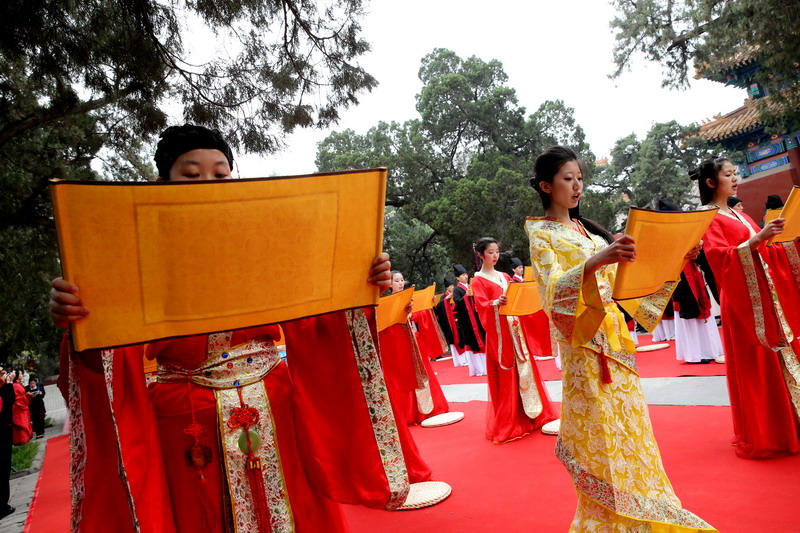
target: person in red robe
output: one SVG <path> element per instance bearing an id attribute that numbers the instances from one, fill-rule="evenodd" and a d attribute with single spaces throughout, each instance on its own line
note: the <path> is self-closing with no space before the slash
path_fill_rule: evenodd
<path id="1" fill-rule="evenodd" d="M 545 311 L 542 309 L 532 314 L 519 317 L 523 333 L 525 337 L 528 349 L 534 357 L 534 360 L 541 360 L 554 359 L 552 352 L 552 341 L 550 329 L 550 323 Z M 513 283 L 524 282 L 524 266 L 522 262 L 519 258 L 514 257 L 511 260 L 513 274 L 509 280 Z"/>
<path id="2" fill-rule="evenodd" d="M 342 532 L 348 530 L 337 501 L 393 510 L 405 501 L 409 487 L 400 434 L 408 428 L 398 428 L 384 381 L 375 340 L 374 317 L 371 308 L 335 312 L 282 324 L 291 366 L 282 361 L 273 342 L 279 337 L 278 327 L 270 326 L 158 341 L 151 344 L 98 351 L 73 352 L 68 333 L 62 342 L 60 387 L 68 405 L 70 415 L 72 531 L 161 532 L 231 531 L 242 532 Z M 162 181 L 229 179 L 233 155 L 218 131 L 188 125 L 164 131 L 155 156 Z M 62 328 L 88 315 L 77 287 L 59 277 L 52 284 L 50 311 L 52 321 Z M 384 253 L 372 265 L 369 282 L 388 287 L 390 265 Z M 143 363 L 144 356 L 158 361 L 158 381 L 146 388 Z M 320 357 L 319 346 L 325 346 L 325 357 Z"/>
<path id="3" fill-rule="evenodd" d="M 13 445 L 20 445 L 25 444 L 30 441 L 33 432 L 31 423 L 29 406 L 30 398 L 21 382 L 22 375 L 21 371 L 11 372 L 15 395 L 15 399 L 12 414 L 12 427 Z"/>
<path id="4" fill-rule="evenodd" d="M 517 317 L 499 315 L 499 308 L 506 304 L 505 293 L 511 278 L 506 274 L 496 271 L 494 267 L 499 258 L 500 250 L 496 239 L 485 237 L 476 242 L 475 250 L 483 263 L 473 279 L 472 290 L 481 321 L 486 331 L 487 375 L 489 394 L 486 419 L 486 438 L 495 443 L 504 443 L 524 436 L 558 418 L 526 342 Z"/>
<path id="5" fill-rule="evenodd" d="M 401 324 L 395 324 L 383 330 L 379 334 L 381 356 L 384 363 L 387 384 L 394 393 L 393 403 L 400 413 L 400 417 L 409 425 L 419 424 L 426 419 L 449 411 L 449 405 L 431 365 L 429 358 L 423 355 L 410 324 L 408 322 Z M 403 275 L 398 271 L 392 271 L 391 291 L 395 293 L 404 290 L 405 282 Z M 413 303 L 407 311 L 412 312 Z"/>
<path id="6" fill-rule="evenodd" d="M 795 245 L 766 247 L 766 242 L 783 230 L 784 219 L 777 218 L 760 230 L 753 220 L 743 212 L 729 209 L 726 198 L 735 194 L 739 179 L 731 162 L 725 158 L 712 158 L 703 162 L 690 176 L 698 182 L 702 204 L 720 208 L 703 238 L 703 248 L 716 280 L 720 298 L 723 339 L 726 357 L 728 386 L 733 420 L 735 452 L 739 457 L 758 459 L 800 454 L 800 396 L 798 384 L 800 380 L 800 342 L 793 337 L 800 325 L 795 317 L 797 287 L 787 272 L 791 268 L 779 258 L 781 254 L 792 253 L 797 257 Z"/>

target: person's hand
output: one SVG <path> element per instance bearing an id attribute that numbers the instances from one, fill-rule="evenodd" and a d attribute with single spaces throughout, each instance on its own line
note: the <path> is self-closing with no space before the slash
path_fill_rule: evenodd
<path id="1" fill-rule="evenodd" d="M 602 266 L 617 263 L 623 261 L 631 262 L 635 260 L 636 256 L 635 245 L 635 241 L 630 235 L 622 235 L 615 238 L 614 242 L 610 244 L 594 255 L 587 260 L 585 267 L 586 272 L 592 272 Z"/>
<path id="2" fill-rule="evenodd" d="M 495 301 L 494 305 L 500 307 L 506 305 L 508 301 L 506 296 L 507 295 L 503 294 Z"/>
<path id="3" fill-rule="evenodd" d="M 405 312 L 409 314 L 411 314 L 413 311 L 413 302 L 412 300 L 405 308 Z"/>
<path id="4" fill-rule="evenodd" d="M 385 291 L 391 287 L 391 268 L 390 257 L 386 252 L 382 253 L 373 260 L 371 268 L 369 272 L 368 282 L 380 288 L 381 292 Z"/>
<path id="5" fill-rule="evenodd" d="M 778 235 L 783 231 L 785 223 L 785 218 L 776 218 L 765 225 L 761 231 L 749 239 L 749 245 L 752 251 L 758 248 L 763 243 L 768 241 L 769 239 Z"/>
<path id="6" fill-rule="evenodd" d="M 699 255 L 702 248 L 703 241 L 702 240 L 686 254 L 685 259 L 689 261 L 692 261 L 696 259 Z"/>
<path id="7" fill-rule="evenodd" d="M 89 309 L 83 306 L 83 302 L 78 295 L 78 287 L 60 277 L 53 280 L 51 284 L 52 288 L 50 292 L 49 311 L 50 317 L 54 324 L 60 328 L 67 329 L 70 323 L 81 319 L 85 317 L 89 314 Z"/>

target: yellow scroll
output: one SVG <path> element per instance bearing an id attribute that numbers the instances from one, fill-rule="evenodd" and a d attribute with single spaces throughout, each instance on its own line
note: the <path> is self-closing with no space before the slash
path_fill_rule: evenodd
<path id="1" fill-rule="evenodd" d="M 237 329 L 377 303 L 380 291 L 366 280 L 372 261 L 381 251 L 386 178 L 386 168 L 304 176 L 222 181 L 158 183 L 54 182 L 51 187 L 64 278 L 78 286 L 80 296 L 92 314 L 70 326 L 77 350 L 126 345 L 157 339 Z M 297 275 L 297 265 L 299 260 L 314 267 L 313 281 Z"/>
<path id="2" fill-rule="evenodd" d="M 524 316 L 532 314 L 542 309 L 538 293 L 538 284 L 535 282 L 518 282 L 516 283 L 509 283 L 506 294 L 507 304 L 499 308 L 500 315 L 520 316 Z"/>
<path id="3" fill-rule="evenodd" d="M 532 266 L 525 266 L 524 269 L 523 277 L 524 281 L 528 282 L 533 281 L 535 280 L 533 271 Z"/>
<path id="4" fill-rule="evenodd" d="M 643 297 L 655 293 L 665 282 L 677 280 L 684 265 L 686 254 L 699 242 L 716 214 L 717 209 L 681 212 L 663 211 L 654 211 L 631 207 L 625 232 L 636 240 L 636 260 L 632 262 L 623 261 L 618 264 L 616 279 L 612 295 L 617 301 Z"/>
<path id="5" fill-rule="evenodd" d="M 379 332 L 384 330 L 392 325 L 405 323 L 408 319 L 409 313 L 405 310 L 411 302 L 414 295 L 414 290 L 410 288 L 380 298 L 378 303 L 376 321 L 376 325 Z"/>
<path id="6" fill-rule="evenodd" d="M 786 219 L 783 231 L 778 235 L 771 238 L 767 244 L 770 245 L 776 242 L 780 243 L 790 241 L 800 237 L 800 194 L 798 186 L 794 186 L 791 191 L 783 207 L 778 216 Z M 765 224 L 769 221 L 765 219 Z"/>
<path id="7" fill-rule="evenodd" d="M 436 307 L 441 301 L 444 295 L 444 293 L 442 293 L 434 296 L 434 301 L 433 306 Z"/>
<path id="8" fill-rule="evenodd" d="M 413 294 L 414 305 L 413 310 L 414 312 L 432 309 L 434 305 L 435 283 L 426 288 L 421 290 L 414 289 L 414 296 Z"/>
<path id="9" fill-rule="evenodd" d="M 765 225 L 769 222 L 777 218 L 779 218 L 782 210 L 782 208 L 778 208 L 776 209 L 771 209 L 766 211 L 764 218 L 764 223 Z"/>

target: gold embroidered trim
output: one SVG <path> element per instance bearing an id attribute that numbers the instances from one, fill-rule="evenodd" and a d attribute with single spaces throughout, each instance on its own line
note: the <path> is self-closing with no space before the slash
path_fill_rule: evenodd
<path id="1" fill-rule="evenodd" d="M 791 270 L 795 282 L 800 288 L 800 256 L 797 249 L 796 243 L 793 241 L 791 242 L 783 243 L 783 245 Z"/>
<path id="2" fill-rule="evenodd" d="M 492 305 L 495 318 L 497 341 L 497 350 L 498 364 L 502 370 L 510 370 L 514 367 L 512 366 L 507 367 L 503 365 L 503 338 L 501 324 L 501 316 L 499 313 L 499 306 L 495 305 Z"/>
<path id="3" fill-rule="evenodd" d="M 385 510 L 394 510 L 405 502 L 410 488 L 408 474 L 403 455 L 395 419 L 392 410 L 379 356 L 363 308 L 345 312 L 352 342 L 354 354 L 366 402 L 371 418 L 372 427 L 390 494 L 390 498 L 386 505 Z"/>
<path id="4" fill-rule="evenodd" d="M 632 318 L 649 332 L 653 331 L 659 322 L 678 283 L 677 281 L 666 282 L 656 293 L 640 299 L 640 305 L 636 312 Z"/>
<path id="5" fill-rule="evenodd" d="M 68 406 L 70 425 L 69 441 L 70 445 L 70 472 L 71 512 L 71 531 L 78 533 L 82 517 L 82 505 L 85 495 L 85 472 L 87 459 L 86 454 L 87 447 L 81 400 L 80 382 L 77 368 L 76 355 L 72 349 L 72 341 L 70 337 L 67 341 L 68 359 L 69 399 Z"/>
<path id="6" fill-rule="evenodd" d="M 140 528 L 134 500 L 123 459 L 119 430 L 114 407 L 113 372 L 114 349 L 101 351 L 101 356 L 106 387 L 108 398 L 112 425 L 114 429 L 116 450 L 117 454 L 118 472 L 123 483 L 127 499 L 128 506 L 131 513 L 134 531 L 139 532 Z"/>
<path id="7" fill-rule="evenodd" d="M 782 371 L 784 376 L 784 380 L 786 384 L 796 415 L 800 418 L 800 363 L 798 360 L 798 354 L 794 352 L 794 347 L 790 345 L 790 347 L 779 350 Z"/>
<path id="8" fill-rule="evenodd" d="M 515 353 L 515 360 L 518 376 L 518 388 L 524 411 L 529 418 L 534 419 L 540 415 L 543 410 L 543 406 L 539 391 L 536 385 L 534 372 L 532 366 L 531 358 L 520 322 L 519 317 L 513 316 L 506 317 L 509 328 L 509 332 L 513 342 L 513 346 Z"/>
<path id="9" fill-rule="evenodd" d="M 293 516 L 283 472 L 270 403 L 262 380 L 247 386 L 240 387 L 244 403 L 258 410 L 260 417 L 256 427 L 261 440 L 261 445 L 255 453 L 260 460 L 273 533 L 292 533 L 295 529 Z M 246 533 L 258 531 L 257 518 L 255 514 L 255 505 L 247 476 L 247 457 L 238 446 L 238 440 L 243 428 L 229 429 L 226 422 L 230 417 L 234 408 L 241 406 L 238 389 L 234 389 L 215 390 L 222 448 L 227 476 L 235 528 L 238 533 Z"/>
<path id="10" fill-rule="evenodd" d="M 434 407 L 432 396 L 430 389 L 430 379 L 423 362 L 421 353 L 413 331 L 408 321 L 401 326 L 404 327 L 411 347 L 411 355 L 415 370 L 417 385 L 415 392 L 418 412 L 426 415 L 432 412 Z"/>
<path id="11" fill-rule="evenodd" d="M 556 455 L 566 467 L 575 485 L 576 489 L 587 497 L 615 513 L 638 520 L 676 525 L 681 527 L 705 530 L 716 531 L 712 526 L 693 513 L 674 504 L 668 500 L 651 498 L 622 491 L 609 482 L 594 475 L 582 467 L 578 461 L 570 452 L 559 436 L 556 445 Z"/>
<path id="12" fill-rule="evenodd" d="M 179 365 L 170 361 L 158 361 L 158 383 L 173 383 L 190 381 L 194 384 L 213 389 L 223 389 L 252 384 L 263 379 L 281 360 L 276 347 L 272 341 L 253 340 L 232 348 L 225 348 L 214 354 L 210 348 L 219 348 L 220 342 L 209 342 L 209 356 L 204 362 L 193 369 L 186 369 Z"/>
<path id="13" fill-rule="evenodd" d="M 767 266 L 759 254 L 752 252 L 747 241 L 737 247 L 738 254 L 744 274 L 754 318 L 756 333 L 760 343 L 765 348 L 776 351 L 786 348 L 794 337 L 778 300 L 777 294 Z M 758 284 L 758 271 L 759 267 L 764 276 L 773 306 L 771 310 L 774 314 L 779 327 L 778 331 L 780 342 L 777 346 L 770 346 L 766 338 L 766 329 L 764 315 L 766 311 L 763 307 L 760 288 Z"/>

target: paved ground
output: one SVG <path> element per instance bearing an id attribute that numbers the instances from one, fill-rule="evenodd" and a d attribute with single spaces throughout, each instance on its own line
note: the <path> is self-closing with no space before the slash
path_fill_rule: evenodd
<path id="1" fill-rule="evenodd" d="M 641 382 L 648 405 L 685 405 L 728 406 L 729 402 L 725 376 L 706 377 L 641 378 Z M 488 401 L 488 392 L 485 384 L 458 384 L 441 386 L 449 402 L 462 402 L 475 400 Z M 545 381 L 551 400 L 560 402 L 562 398 L 560 381 Z"/>
<path id="2" fill-rule="evenodd" d="M 63 400 L 55 385 L 46 387 L 46 405 L 49 417 L 53 418 L 53 426 L 46 429 L 45 438 L 39 441 L 41 445 L 37 458 L 29 471 L 12 474 L 10 504 L 16 508 L 16 512 L 0 521 L 0 533 L 22 533 L 33 495 L 48 439 L 63 434 L 66 411 Z M 705 377 L 643 378 L 641 381 L 648 403 L 654 405 L 701 405 L 724 406 L 729 405 L 725 376 Z M 460 384 L 458 385 L 446 385 L 442 387 L 449 402 L 487 401 L 487 389 L 485 384 Z M 561 381 L 547 381 L 546 385 L 553 401 L 561 401 Z"/>

